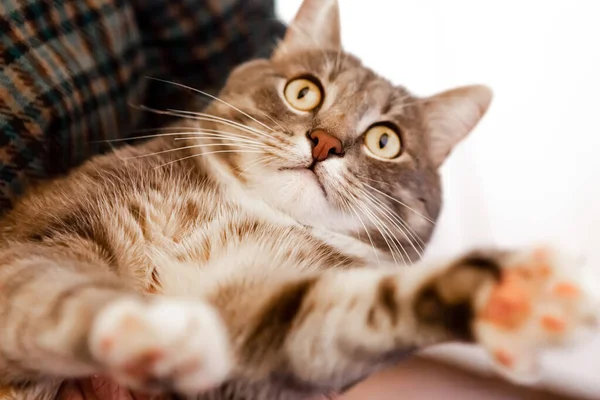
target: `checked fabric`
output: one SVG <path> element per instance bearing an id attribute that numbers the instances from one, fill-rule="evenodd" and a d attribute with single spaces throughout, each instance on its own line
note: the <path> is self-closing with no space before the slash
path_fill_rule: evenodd
<path id="1" fill-rule="evenodd" d="M 268 52 L 275 40 L 283 35 L 284 27 L 274 16 L 274 0 L 0 0 L 0 214 L 6 211 L 29 184 L 64 172 L 91 156 L 107 149 L 105 141 L 130 136 L 141 125 L 157 127 L 150 115 L 131 108 L 129 104 L 142 104 L 157 107 L 162 103 L 171 105 L 181 98 L 181 88 L 150 80 L 146 76 L 171 80 L 205 90 L 219 87 L 233 66 L 252 57 Z"/>

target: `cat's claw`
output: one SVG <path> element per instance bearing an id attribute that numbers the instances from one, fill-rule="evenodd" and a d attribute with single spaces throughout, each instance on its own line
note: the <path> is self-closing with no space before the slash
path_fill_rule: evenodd
<path id="1" fill-rule="evenodd" d="M 147 390 L 169 390 L 187 394 L 195 394 L 211 389 L 223 382 L 230 371 L 232 363 L 225 331 L 221 321 L 211 307 L 202 303 L 159 298 L 146 302 L 136 299 L 125 299 L 117 300 L 102 310 L 94 322 L 89 338 L 89 344 L 92 355 L 119 382 L 132 388 Z"/>
<path id="2" fill-rule="evenodd" d="M 537 365 L 539 353 L 547 347 L 564 345 L 576 339 L 587 330 L 599 326 L 595 300 L 584 289 L 580 281 L 572 277 L 577 275 L 571 258 L 547 248 L 540 248 L 532 252 L 515 254 L 508 257 L 499 282 L 481 292 L 476 304 L 477 314 L 474 330 L 478 342 L 490 352 L 498 371 L 512 380 L 524 382 L 536 380 L 538 371 Z"/>

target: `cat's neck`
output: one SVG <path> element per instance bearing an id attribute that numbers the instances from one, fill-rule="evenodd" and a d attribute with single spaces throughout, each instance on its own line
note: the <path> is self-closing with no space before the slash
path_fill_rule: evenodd
<path id="1" fill-rule="evenodd" d="M 220 198 L 215 200 L 235 203 L 252 215 L 263 220 L 278 224 L 301 226 L 311 231 L 313 235 L 350 255 L 367 260 L 375 265 L 388 263 L 391 259 L 388 253 L 378 250 L 374 250 L 373 246 L 356 236 L 356 230 L 350 229 L 336 229 L 344 226 L 335 222 L 329 221 L 318 218 L 301 219 L 284 209 L 269 203 L 256 192 L 246 186 L 244 181 L 224 157 L 214 154 L 201 153 L 188 148 L 191 144 L 184 140 L 176 141 L 169 137 L 163 137 L 152 140 L 144 145 L 144 153 L 152 152 L 163 158 L 160 163 L 173 162 L 172 167 L 186 169 L 192 167 L 198 169 L 199 175 L 209 177 L 212 182 L 219 187 Z M 190 173 L 187 169 L 181 173 Z"/>

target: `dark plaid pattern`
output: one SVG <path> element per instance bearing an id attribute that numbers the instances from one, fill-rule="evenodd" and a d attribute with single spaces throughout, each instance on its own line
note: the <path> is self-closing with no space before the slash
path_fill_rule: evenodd
<path id="1" fill-rule="evenodd" d="M 144 78 L 149 76 L 172 80 L 205 90 L 218 88 L 233 66 L 262 52 L 265 56 L 277 37 L 283 35 L 283 25 L 274 18 L 274 0 L 0 0 L 0 213 L 5 212 L 28 184 L 66 171 L 86 158 L 108 148 L 102 141 L 128 136 L 141 124 L 156 126 L 161 122 L 129 107 L 130 103 L 160 107 L 162 102 L 171 105 L 182 97 L 181 89 Z"/>

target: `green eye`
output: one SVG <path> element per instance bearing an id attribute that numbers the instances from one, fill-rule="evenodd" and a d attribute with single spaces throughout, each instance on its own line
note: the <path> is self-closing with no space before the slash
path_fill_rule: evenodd
<path id="1" fill-rule="evenodd" d="M 364 136 L 364 142 L 367 149 L 375 156 L 386 159 L 393 159 L 399 156 L 402 149 L 402 145 L 400 137 L 397 132 L 385 125 L 375 125 L 366 132 Z"/>

